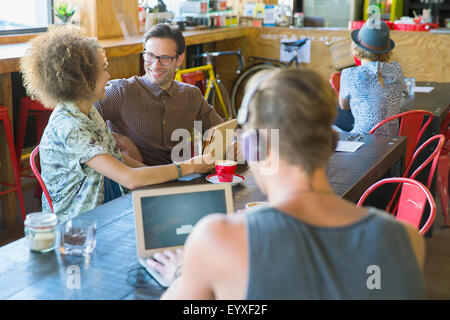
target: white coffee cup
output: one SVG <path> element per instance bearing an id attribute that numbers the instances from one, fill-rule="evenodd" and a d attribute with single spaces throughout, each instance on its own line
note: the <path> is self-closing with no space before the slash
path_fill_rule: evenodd
<path id="1" fill-rule="evenodd" d="M 246 209 L 250 209 L 261 206 L 269 206 L 270 204 L 269 202 L 261 201 L 258 201 L 254 202 L 250 202 L 245 205 Z"/>

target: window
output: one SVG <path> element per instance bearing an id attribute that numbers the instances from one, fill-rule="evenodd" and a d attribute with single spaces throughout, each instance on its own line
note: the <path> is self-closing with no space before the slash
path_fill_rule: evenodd
<path id="1" fill-rule="evenodd" d="M 0 35 L 8 35 L 39 32 L 46 31 L 48 26 L 52 23 L 52 0 L 14 0 L 12 1 L 0 1 Z"/>

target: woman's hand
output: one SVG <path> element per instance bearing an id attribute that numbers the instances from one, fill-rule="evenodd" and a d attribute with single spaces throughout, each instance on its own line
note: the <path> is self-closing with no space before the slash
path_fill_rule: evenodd
<path id="1" fill-rule="evenodd" d="M 193 171 L 193 173 L 206 173 L 210 171 L 214 168 L 214 159 L 213 155 L 209 154 L 203 154 L 205 155 L 196 156 L 186 161 L 185 163 L 191 166 Z"/>
<path id="2" fill-rule="evenodd" d="M 127 137 L 114 132 L 111 133 L 116 141 L 117 145 L 122 151 L 125 154 L 139 162 L 143 163 L 143 158 L 141 154 L 136 146 L 132 141 L 132 140 Z"/>

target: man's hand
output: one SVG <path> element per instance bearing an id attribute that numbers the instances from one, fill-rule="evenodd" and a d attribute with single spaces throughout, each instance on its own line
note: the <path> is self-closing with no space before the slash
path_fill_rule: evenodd
<path id="1" fill-rule="evenodd" d="M 180 248 L 175 249 L 177 250 L 166 250 L 163 252 L 159 252 L 155 253 L 152 257 L 154 259 L 147 259 L 147 264 L 152 268 L 158 272 L 167 282 L 171 284 L 181 273 L 181 269 L 183 257 L 184 250 Z"/>
<path id="2" fill-rule="evenodd" d="M 114 132 L 111 133 L 116 141 L 117 145 L 122 151 L 124 153 L 130 157 L 142 163 L 143 163 L 143 158 L 141 154 L 135 144 L 127 137 Z"/>

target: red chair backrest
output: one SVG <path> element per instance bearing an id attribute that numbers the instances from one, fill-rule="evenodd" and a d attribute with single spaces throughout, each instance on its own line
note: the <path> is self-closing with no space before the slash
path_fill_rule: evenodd
<path id="1" fill-rule="evenodd" d="M 30 97 L 26 96 L 21 98 L 21 104 L 26 106 L 28 109 L 29 110 L 44 111 L 52 113 L 53 109 L 46 108 L 40 101 L 31 99 Z"/>
<path id="2" fill-rule="evenodd" d="M 341 72 L 339 72 L 332 74 L 332 76 L 330 78 L 330 84 L 333 89 L 338 97 L 339 97 L 340 86 L 340 82 Z"/>
<path id="3" fill-rule="evenodd" d="M 407 177 L 411 168 L 411 167 L 422 151 L 431 143 L 436 140 L 439 140 L 434 150 L 430 155 L 408 178 L 415 179 L 419 173 L 431 163 L 431 168 L 428 177 L 426 185 L 427 188 L 430 188 L 437 164 L 440 153 L 445 142 L 445 138 L 443 134 L 439 134 L 432 137 L 422 144 L 416 151 L 413 156 L 409 165 L 406 169 L 404 173 L 403 177 Z"/>
<path id="4" fill-rule="evenodd" d="M 445 140 L 444 135 L 440 134 L 432 137 L 425 142 L 417 149 L 412 158 L 408 166 L 405 170 L 402 176 L 405 178 L 416 179 L 420 172 L 427 167 L 431 162 L 431 165 L 426 184 L 426 188 L 430 189 L 431 185 L 438 162 L 439 158 Z M 427 148 L 429 144 L 435 141 L 435 140 L 439 140 L 434 150 L 423 163 L 419 165 L 417 169 L 411 174 L 410 173 L 411 168 L 414 163 L 419 156 L 422 151 Z M 391 212 L 396 212 L 399 205 L 399 201 L 395 202 L 400 188 L 400 186 L 398 186 L 393 193 L 393 195 L 386 208 L 386 211 Z"/>
<path id="5" fill-rule="evenodd" d="M 450 138 L 450 127 L 449 129 L 450 123 L 450 112 L 449 112 L 446 117 L 444 121 L 441 126 L 440 131 L 440 133 L 445 135 L 447 140 L 448 139 Z"/>
<path id="6" fill-rule="evenodd" d="M 204 95 L 206 90 L 205 85 L 205 80 L 203 71 L 199 71 L 183 74 L 181 75 L 182 79 L 183 82 L 186 83 L 199 87 L 203 95 Z"/>
<path id="7" fill-rule="evenodd" d="M 49 194 L 44 182 L 36 165 L 35 160 L 35 159 L 38 154 L 39 150 L 39 146 L 37 146 L 32 152 L 30 156 L 30 165 L 32 170 L 42 189 L 53 213 L 53 209 L 52 200 Z"/>
<path id="8" fill-rule="evenodd" d="M 414 110 L 401 113 L 388 118 L 382 121 L 372 128 L 369 133 L 372 134 L 379 128 L 387 122 L 400 120 L 399 132 L 398 135 L 407 137 L 407 145 L 406 149 L 405 162 L 406 166 L 409 166 L 412 157 L 415 149 L 421 138 L 424 132 L 430 124 L 433 118 L 433 114 L 431 112 L 423 110 Z M 425 116 L 428 117 L 426 122 L 422 125 Z"/>
<path id="9" fill-rule="evenodd" d="M 361 207 L 369 195 L 380 186 L 391 183 L 401 183 L 403 187 L 400 195 L 398 208 L 395 215 L 397 220 L 408 222 L 418 229 L 419 228 L 425 206 L 427 202 L 430 206 L 430 214 L 424 226 L 420 229 L 419 233 L 423 235 L 427 232 L 433 223 L 436 215 L 436 205 L 433 197 L 428 189 L 423 184 L 416 180 L 408 178 L 387 178 L 377 182 L 367 189 L 361 197 L 357 204 L 357 206 Z"/>
<path id="10" fill-rule="evenodd" d="M 446 154 L 450 152 L 450 112 L 449 112 L 442 125 L 439 132 L 445 136 L 445 141 L 442 154 Z"/>
<path id="11" fill-rule="evenodd" d="M 402 191 L 399 200 L 399 205 L 397 210 L 396 219 L 403 221 L 408 222 L 418 229 L 420 227 L 421 217 L 422 215 L 417 213 L 423 213 L 425 208 L 426 200 L 426 194 L 416 185 L 408 183 L 403 183 L 402 187 Z"/>

